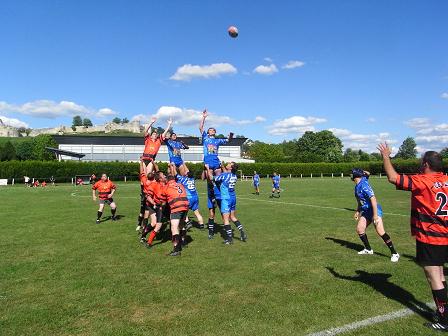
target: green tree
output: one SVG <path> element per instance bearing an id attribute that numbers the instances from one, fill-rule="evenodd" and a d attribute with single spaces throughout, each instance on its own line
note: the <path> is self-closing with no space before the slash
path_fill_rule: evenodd
<path id="1" fill-rule="evenodd" d="M 358 152 L 359 156 L 359 161 L 361 161 L 366 162 L 371 160 L 370 156 L 369 154 L 365 152 L 360 149 Z"/>
<path id="2" fill-rule="evenodd" d="M 254 141 L 249 147 L 247 151 L 248 156 L 253 159 L 257 162 L 282 162 L 284 159 L 284 155 L 280 144 L 268 144 L 258 141 Z"/>
<path id="3" fill-rule="evenodd" d="M 16 150 L 17 158 L 20 160 L 29 160 L 33 158 L 33 150 L 34 148 L 33 139 L 28 139 L 24 141 L 20 141 L 16 146 Z"/>
<path id="4" fill-rule="evenodd" d="M 343 157 L 345 162 L 356 162 L 360 161 L 360 156 L 359 151 L 354 150 L 350 148 L 347 148 L 344 153 Z"/>
<path id="5" fill-rule="evenodd" d="M 413 159 L 417 157 L 416 143 L 413 137 L 407 137 L 403 142 L 398 151 L 395 157 L 395 158 L 408 159 Z"/>
<path id="6" fill-rule="evenodd" d="M 47 147 L 57 148 L 57 144 L 51 135 L 46 134 L 42 134 L 33 138 L 33 159 L 38 160 L 46 161 L 55 160 L 55 157 L 53 153 L 49 152 L 46 148 Z"/>
<path id="7" fill-rule="evenodd" d="M 0 161 L 8 161 L 15 160 L 16 158 L 16 152 L 15 148 L 11 142 L 10 141 L 6 141 L 3 146 L 0 147 Z"/>
<path id="8" fill-rule="evenodd" d="M 374 153 L 370 153 L 370 156 L 371 160 L 375 161 L 379 161 L 383 159 L 382 158 L 381 154 L 377 152 L 372 152 Z"/>
<path id="9" fill-rule="evenodd" d="M 129 123 L 129 119 L 125 117 L 125 118 L 122 119 L 122 123 L 124 124 Z"/>
<path id="10" fill-rule="evenodd" d="M 441 155 L 443 159 L 448 159 L 448 147 L 443 148 L 440 152 L 440 156 Z"/>
<path id="11" fill-rule="evenodd" d="M 302 162 L 338 162 L 342 161 L 342 148 L 343 146 L 341 140 L 334 135 L 331 131 L 323 130 L 324 131 L 316 132 L 308 131 L 304 133 L 302 137 L 298 139 L 297 143 L 298 151 L 298 159 Z"/>
<path id="12" fill-rule="evenodd" d="M 77 126 L 81 126 L 83 125 L 83 121 L 81 117 L 78 115 L 73 117 L 72 126 L 72 128 L 74 131 Z"/>
<path id="13" fill-rule="evenodd" d="M 88 118 L 84 118 L 82 124 L 84 125 L 82 126 L 88 127 L 93 126 L 92 121 Z"/>
<path id="14" fill-rule="evenodd" d="M 122 121 L 119 117 L 115 117 L 112 121 L 113 123 L 118 124 L 122 123 Z"/>

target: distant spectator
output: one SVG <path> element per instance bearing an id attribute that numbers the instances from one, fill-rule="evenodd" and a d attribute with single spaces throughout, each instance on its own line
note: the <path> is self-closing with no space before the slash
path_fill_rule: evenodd
<path id="1" fill-rule="evenodd" d="M 47 184 L 45 180 L 41 183 L 41 187 L 46 187 L 47 185 Z"/>
<path id="2" fill-rule="evenodd" d="M 96 179 L 97 179 L 95 174 L 92 174 L 89 179 L 89 183 L 93 185 L 94 184 L 96 183 Z"/>
<path id="3" fill-rule="evenodd" d="M 83 183 L 83 182 L 82 178 L 78 178 L 76 181 L 76 185 L 82 185 Z"/>
<path id="4" fill-rule="evenodd" d="M 29 187 L 30 185 L 30 178 L 28 176 L 24 176 L 24 183 L 26 187 Z"/>
<path id="5" fill-rule="evenodd" d="M 33 185 L 35 187 L 39 187 L 39 180 L 36 179 Z"/>
<path id="6" fill-rule="evenodd" d="M 55 183 L 55 179 L 52 175 L 50 178 L 51 185 L 52 184 L 54 187 Z"/>

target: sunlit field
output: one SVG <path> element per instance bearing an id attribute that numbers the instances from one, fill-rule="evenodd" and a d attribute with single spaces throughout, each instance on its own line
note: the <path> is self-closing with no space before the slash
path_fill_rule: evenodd
<path id="1" fill-rule="evenodd" d="M 172 246 L 166 234 L 150 251 L 140 244 L 135 229 L 139 205 L 139 185 L 135 183 L 119 183 L 115 198 L 120 218 L 117 222 L 108 221 L 109 209 L 105 211 L 105 221 L 95 225 L 97 204 L 92 201 L 90 187 L 65 185 L 35 189 L 18 186 L 0 188 L 0 335 L 306 335 L 406 308 L 417 309 L 431 301 L 431 294 L 421 271 L 413 260 L 415 244 L 409 233 L 409 194 L 397 191 L 383 179 L 372 178 L 371 183 L 384 210 L 385 226 L 402 257 L 398 264 L 391 264 L 389 250 L 370 227 L 368 233 L 375 255 L 359 257 L 356 252 L 361 248 L 352 217 L 356 202 L 353 195 L 353 183 L 347 178 L 314 178 L 310 179 L 283 179 L 281 198 L 269 199 L 269 181 L 262 180 L 260 196 L 254 195 L 250 181 L 241 181 L 237 183 L 238 215 L 249 236 L 248 243 L 237 241 L 231 246 L 224 245 L 219 235 L 209 242 L 207 232 L 193 228 L 189 233 L 191 241 L 180 257 L 166 257 Z M 427 335 L 432 332 L 423 326 L 423 313 L 354 330 L 343 335 Z M 202 214 L 207 218 L 205 183 L 199 182 Z"/>

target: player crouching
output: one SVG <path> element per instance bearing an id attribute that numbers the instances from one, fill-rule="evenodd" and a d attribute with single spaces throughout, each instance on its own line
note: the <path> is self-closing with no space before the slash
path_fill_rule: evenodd
<path id="1" fill-rule="evenodd" d="M 370 173 L 366 172 L 359 168 L 352 169 L 352 180 L 356 183 L 355 190 L 355 194 L 358 204 L 357 210 L 354 216 L 355 220 L 357 220 L 357 232 L 364 245 L 364 249 L 357 253 L 361 255 L 366 254 L 373 254 L 373 251 L 368 240 L 366 232 L 366 228 L 373 222 L 376 232 L 380 236 L 391 251 L 391 262 L 398 262 L 400 256 L 396 251 L 389 235 L 385 231 L 382 219 L 382 208 L 380 204 L 378 204 L 374 193 L 368 181 Z"/>
<path id="2" fill-rule="evenodd" d="M 99 210 L 98 208 L 96 223 L 99 224 L 104 209 L 104 205 L 106 204 L 110 205 L 112 217 L 111 218 L 114 222 L 116 219 L 116 204 L 113 199 L 113 196 L 116 190 L 115 184 L 110 180 L 106 174 L 102 174 L 101 179 L 92 186 L 92 197 L 94 202 L 97 199 L 96 194 L 96 190 L 98 190 L 99 202 Z"/>

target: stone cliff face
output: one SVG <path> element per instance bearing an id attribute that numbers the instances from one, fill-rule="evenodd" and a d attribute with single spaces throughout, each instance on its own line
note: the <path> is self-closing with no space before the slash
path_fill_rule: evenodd
<path id="1" fill-rule="evenodd" d="M 139 121 L 133 121 L 123 124 L 117 124 L 110 122 L 103 125 L 100 125 L 88 127 L 81 126 L 75 127 L 75 131 L 70 127 L 65 126 L 61 126 L 52 128 L 46 128 L 34 129 L 30 132 L 29 136 L 33 137 L 42 134 L 58 135 L 71 134 L 84 134 L 95 133 L 99 132 L 110 133 L 116 131 L 125 131 L 133 133 L 140 133 L 143 131 L 143 127 L 141 126 Z M 7 126 L 0 122 L 0 137 L 20 137 L 19 130 L 16 128 L 11 126 Z"/>

